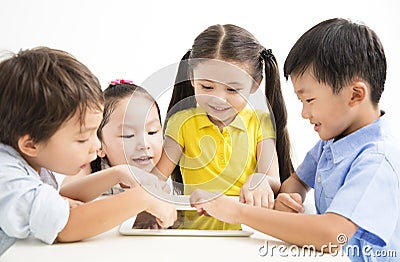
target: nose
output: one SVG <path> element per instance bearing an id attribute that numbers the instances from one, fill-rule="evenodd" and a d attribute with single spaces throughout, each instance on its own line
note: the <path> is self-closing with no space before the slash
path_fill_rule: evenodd
<path id="1" fill-rule="evenodd" d="M 222 104 L 227 103 L 227 101 L 226 92 L 222 89 L 224 88 L 220 88 L 216 90 L 214 90 L 216 91 L 212 94 L 214 98 L 218 103 Z"/>
<path id="2" fill-rule="evenodd" d="M 101 142 L 96 134 L 93 137 L 92 142 L 90 146 L 90 154 L 95 153 L 101 148 Z"/>
<path id="3" fill-rule="evenodd" d="M 308 109 L 303 105 L 301 115 L 304 119 L 309 119 L 311 115 Z"/>
<path id="4" fill-rule="evenodd" d="M 150 148 L 150 142 L 149 144 L 146 138 L 142 138 L 144 139 L 140 139 L 137 144 L 136 149 L 142 151 L 151 149 Z"/>

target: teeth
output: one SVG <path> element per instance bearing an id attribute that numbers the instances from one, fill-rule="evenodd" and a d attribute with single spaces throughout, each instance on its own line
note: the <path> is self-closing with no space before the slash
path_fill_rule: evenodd
<path id="1" fill-rule="evenodd" d="M 137 158 L 133 160 L 140 161 L 144 161 L 149 160 L 152 158 L 150 157 L 139 157 L 141 158 Z"/>
<path id="2" fill-rule="evenodd" d="M 220 111 L 222 111 L 228 109 L 228 107 L 218 107 L 212 106 L 215 110 Z"/>

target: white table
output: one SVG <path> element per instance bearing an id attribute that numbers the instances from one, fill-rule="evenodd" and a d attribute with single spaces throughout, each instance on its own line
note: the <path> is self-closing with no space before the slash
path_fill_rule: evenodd
<path id="1" fill-rule="evenodd" d="M 289 245 L 262 233 L 256 232 L 250 237 L 182 237 L 126 236 L 120 235 L 117 227 L 109 231 L 84 241 L 73 243 L 62 243 L 51 245 L 47 245 L 35 239 L 20 240 L 0 257 L 1 262 L 27 261 L 31 262 L 42 261 L 72 262 L 85 261 L 137 261 L 141 259 L 145 261 L 201 261 L 205 262 L 218 261 L 350 261 L 345 257 L 334 257 L 328 254 L 321 254 L 317 252 L 312 252 L 311 257 L 307 251 L 306 256 L 298 256 L 296 251 L 302 251 L 298 247 Z M 243 229 L 252 230 L 251 228 L 245 227 Z"/>

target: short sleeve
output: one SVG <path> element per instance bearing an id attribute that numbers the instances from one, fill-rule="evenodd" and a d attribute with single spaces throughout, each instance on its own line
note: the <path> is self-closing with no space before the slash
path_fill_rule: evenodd
<path id="1" fill-rule="evenodd" d="M 50 244 L 54 242 L 58 234 L 65 226 L 68 220 L 69 214 L 69 206 L 68 201 L 63 199 L 56 190 L 52 186 L 45 184 L 33 175 L 29 175 L 26 169 L 20 166 L 2 165 L 0 168 L 0 227 L 8 236 L 16 238 L 25 238 L 29 236 L 35 237 L 48 244 Z"/>
<path id="2" fill-rule="evenodd" d="M 268 139 L 275 138 L 274 126 L 273 125 L 269 114 L 264 111 L 260 110 L 256 110 L 256 113 L 257 121 L 259 125 L 257 136 L 257 143 L 265 139 Z"/>
<path id="3" fill-rule="evenodd" d="M 345 180 L 343 185 L 336 194 L 326 212 L 336 213 L 349 219 L 359 226 L 357 237 L 374 245 L 383 246 L 387 244 L 396 228 L 397 224 L 399 220 L 400 208 L 399 204 L 400 198 L 399 179 L 392 167 L 383 154 L 375 154 L 361 155 L 353 164 Z"/>
<path id="4" fill-rule="evenodd" d="M 184 129 L 184 125 L 186 121 L 186 112 L 188 111 L 180 111 L 171 116 L 168 121 L 166 126 L 165 135 L 170 137 L 174 140 L 179 143 L 180 146 L 184 147 L 185 143 L 184 142 L 184 135 L 183 137 Z"/>
<path id="5" fill-rule="evenodd" d="M 314 188 L 316 172 L 319 160 L 326 142 L 325 142 L 321 140 L 316 143 L 316 144 L 306 155 L 303 161 L 297 169 L 296 172 L 297 176 L 305 183 L 312 188 Z"/>

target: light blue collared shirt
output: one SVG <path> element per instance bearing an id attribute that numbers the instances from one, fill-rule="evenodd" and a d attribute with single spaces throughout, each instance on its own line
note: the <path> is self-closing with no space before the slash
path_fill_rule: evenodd
<path id="1" fill-rule="evenodd" d="M 58 234 L 65 226 L 68 220 L 69 214 L 69 205 L 68 201 L 62 198 L 57 191 L 58 183 L 52 172 L 42 169 L 40 175 L 11 147 L 0 143 L 0 255 L 6 251 L 17 239 L 22 239 L 31 236 L 35 237 L 48 244 L 50 244 L 54 242 Z"/>
<path id="2" fill-rule="evenodd" d="M 316 210 L 320 214 L 331 212 L 338 214 L 349 219 L 360 227 L 344 248 L 353 261 L 400 261 L 400 145 L 390 132 L 387 116 L 382 116 L 372 123 L 338 140 L 320 141 L 308 152 L 303 162 L 297 169 L 297 174 L 301 180 L 314 189 Z M 383 257 L 382 254 L 394 250 L 396 257 Z"/>

